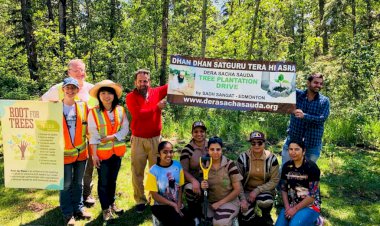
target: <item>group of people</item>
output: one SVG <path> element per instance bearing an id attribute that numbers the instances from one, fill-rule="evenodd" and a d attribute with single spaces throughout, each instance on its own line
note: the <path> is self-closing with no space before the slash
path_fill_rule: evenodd
<path id="1" fill-rule="evenodd" d="M 131 124 L 128 120 L 125 108 L 118 104 L 123 90 L 120 85 L 109 80 L 104 80 L 93 85 L 85 82 L 85 65 L 82 60 L 77 59 L 69 61 L 68 70 L 68 77 L 61 83 L 54 86 L 42 96 L 42 100 L 63 101 L 63 120 L 65 147 L 64 188 L 60 193 L 60 205 L 66 225 L 74 225 L 77 218 L 91 218 L 90 214 L 84 210 L 84 204 L 93 204 L 95 200 L 91 197 L 92 172 L 94 166 L 98 173 L 98 194 L 104 220 L 109 220 L 124 212 L 115 205 L 116 182 L 121 163 L 121 159 L 126 151 L 126 136 L 131 128 L 131 157 L 132 179 L 136 212 L 142 213 L 149 203 L 153 214 L 163 225 L 194 225 L 202 221 L 215 225 L 232 225 L 233 219 L 238 218 L 240 225 L 249 225 L 255 222 L 260 225 L 274 225 L 270 213 L 272 208 L 276 187 L 280 187 L 285 208 L 279 215 L 276 225 L 313 225 L 319 216 L 320 208 L 319 183 L 320 172 L 316 164 L 322 145 L 323 125 L 329 114 L 329 99 L 318 92 L 323 87 L 323 75 L 316 73 L 308 78 L 306 91 L 297 91 L 297 109 L 293 112 L 282 154 L 282 164 L 281 171 L 276 156 L 265 148 L 265 134 L 257 130 L 251 133 L 248 140 L 251 145 L 249 150 L 240 154 L 236 163 L 223 155 L 223 140 L 218 137 L 207 138 L 205 124 L 201 121 L 194 122 L 191 129 L 192 139 L 183 149 L 179 161 L 173 160 L 173 146 L 170 142 L 161 140 L 162 120 L 161 114 L 166 105 L 167 85 L 154 88 L 150 87 L 150 71 L 143 69 L 138 70 L 134 76 L 135 89 L 126 95 L 126 108 L 131 114 Z M 147 162 L 150 168 L 144 189 L 144 173 Z M 201 163 L 209 169 L 208 178 L 204 179 Z M 145 195 L 145 191 L 149 191 L 149 199 Z"/>

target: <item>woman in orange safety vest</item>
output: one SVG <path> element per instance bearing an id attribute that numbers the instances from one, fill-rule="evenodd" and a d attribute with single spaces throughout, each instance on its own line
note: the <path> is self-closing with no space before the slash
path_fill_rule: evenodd
<path id="1" fill-rule="evenodd" d="M 126 151 L 126 142 L 125 138 L 128 133 L 129 123 L 124 108 L 118 104 L 122 93 L 122 88 L 120 85 L 108 80 L 103 80 L 95 85 L 90 91 L 90 95 L 98 99 L 100 105 L 92 109 L 91 109 L 88 115 L 88 128 L 90 137 L 89 142 L 93 151 L 92 156 L 94 165 L 98 171 L 98 193 L 103 213 L 103 218 L 105 221 L 114 218 L 115 214 L 119 215 L 124 211 L 117 208 L 115 202 L 116 181 L 121 164 L 121 159 Z"/>
<path id="2" fill-rule="evenodd" d="M 64 189 L 60 191 L 60 205 L 65 221 L 65 225 L 75 225 L 75 218 L 84 218 L 88 219 L 92 216 L 84 210 L 82 194 L 83 190 L 83 178 L 86 165 L 86 161 L 88 157 L 86 131 L 87 133 L 87 116 L 88 110 L 86 102 L 76 102 L 75 97 L 79 90 L 79 85 L 76 79 L 69 77 L 64 79 L 62 87 L 62 90 L 64 94 L 63 103 L 63 124 L 64 140 L 65 144 L 64 149 Z"/>

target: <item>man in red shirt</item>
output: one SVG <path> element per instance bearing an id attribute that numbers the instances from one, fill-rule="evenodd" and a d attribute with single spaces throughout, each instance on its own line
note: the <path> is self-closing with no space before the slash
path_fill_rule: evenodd
<path id="1" fill-rule="evenodd" d="M 162 122 L 161 117 L 162 110 L 166 105 L 166 101 L 162 99 L 166 98 L 168 85 L 152 88 L 150 86 L 150 70 L 140 69 L 135 74 L 135 89 L 126 96 L 126 105 L 132 117 L 131 122 L 131 129 L 132 133 L 131 142 L 131 157 L 132 181 L 134 192 L 134 197 L 136 204 L 136 211 L 141 214 L 145 209 L 147 201 L 145 196 L 143 183 L 144 179 L 144 171 L 148 160 L 150 167 L 156 163 L 158 152 L 158 145 L 161 139 Z"/>

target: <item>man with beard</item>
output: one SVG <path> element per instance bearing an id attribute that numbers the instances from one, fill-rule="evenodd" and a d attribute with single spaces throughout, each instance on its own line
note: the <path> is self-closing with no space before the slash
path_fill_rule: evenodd
<path id="1" fill-rule="evenodd" d="M 319 93 L 323 86 L 323 75 L 320 73 L 316 73 L 309 76 L 307 80 L 307 89 L 303 91 L 300 90 L 296 90 L 296 109 L 291 116 L 290 123 L 287 132 L 288 135 L 285 141 L 282 152 L 282 166 L 290 159 L 288 152 L 288 148 L 290 140 L 297 141 L 302 141 L 305 143 L 306 151 L 306 157 L 313 162 L 317 162 L 318 158 L 319 158 L 322 146 L 322 138 L 324 130 L 324 124 L 330 113 L 330 105 L 329 98 Z"/>
<path id="2" fill-rule="evenodd" d="M 136 204 L 136 211 L 141 214 L 145 209 L 147 201 L 145 196 L 143 183 L 144 179 L 144 171 L 148 160 L 150 169 L 156 162 L 158 154 L 158 144 L 160 143 L 162 126 L 161 116 L 162 110 L 166 105 L 166 101 L 162 99 L 166 98 L 168 85 L 152 88 L 150 86 L 150 70 L 140 69 L 135 73 L 135 89 L 126 96 L 126 104 L 132 118 L 131 121 L 131 129 L 132 133 L 131 142 L 131 157 L 132 181 L 134 192 L 134 197 Z"/>

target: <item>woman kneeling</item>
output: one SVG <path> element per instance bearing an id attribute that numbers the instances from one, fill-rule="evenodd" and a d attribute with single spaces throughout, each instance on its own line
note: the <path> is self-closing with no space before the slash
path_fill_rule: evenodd
<path id="1" fill-rule="evenodd" d="M 275 226 L 285 226 L 289 225 L 294 226 L 298 225 L 303 226 L 314 225 L 320 214 L 320 202 L 321 204 L 319 187 L 320 175 L 320 171 L 317 165 L 313 162 L 305 158 L 305 145 L 301 142 L 296 142 L 292 141 L 289 145 L 288 149 L 291 160 L 285 163 L 282 170 L 281 179 L 281 184 L 282 196 L 285 208 L 280 212 Z"/>
<path id="2" fill-rule="evenodd" d="M 203 180 L 201 184 L 201 189 L 208 189 L 208 200 L 210 204 L 207 209 L 207 218 L 212 218 L 213 225 L 215 226 L 224 225 L 222 226 L 231 225 L 234 218 L 238 215 L 240 203 L 238 197 L 240 191 L 242 177 L 239 172 L 234 162 L 222 155 L 222 151 L 223 143 L 221 138 L 217 137 L 211 137 L 208 142 L 208 152 L 212 160 L 212 162 L 208 180 Z"/>

